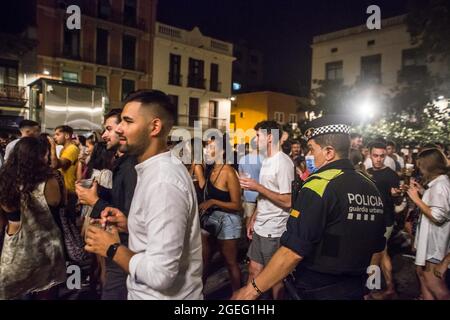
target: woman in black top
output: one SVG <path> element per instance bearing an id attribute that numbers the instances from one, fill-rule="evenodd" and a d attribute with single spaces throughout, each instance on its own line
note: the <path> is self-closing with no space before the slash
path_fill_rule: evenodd
<path id="1" fill-rule="evenodd" d="M 228 164 L 226 154 L 229 153 L 232 160 L 233 155 L 228 135 L 223 135 L 222 141 L 213 140 L 207 147 L 207 160 L 211 164 L 208 168 L 206 176 L 207 178 L 204 193 L 204 201 L 199 207 L 202 228 L 206 231 L 202 233 L 204 268 L 204 281 L 206 280 L 208 263 L 211 256 L 211 249 L 213 242 L 217 242 L 221 253 L 225 261 L 230 276 L 231 284 L 233 291 L 238 290 L 241 286 L 241 278 L 239 266 L 237 258 L 238 254 L 238 241 L 241 236 L 242 230 L 242 219 L 240 213 L 242 208 L 241 203 L 241 190 L 237 174 L 234 168 Z"/>

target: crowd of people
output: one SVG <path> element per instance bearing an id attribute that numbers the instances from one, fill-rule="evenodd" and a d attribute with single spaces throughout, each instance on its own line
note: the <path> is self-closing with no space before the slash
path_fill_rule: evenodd
<path id="1" fill-rule="evenodd" d="M 104 132 L 76 135 L 70 126 L 61 125 L 50 135 L 41 132 L 39 123 L 29 120 L 20 122 L 20 137 L 16 138 L 4 133 L 0 133 L 0 299 L 56 299 L 66 280 L 66 264 L 77 264 L 83 271 L 83 281 L 99 298 L 107 300 L 143 299 L 202 299 L 214 252 L 219 252 L 228 275 L 234 299 L 294 299 L 395 299 L 397 294 L 390 250 L 394 239 L 402 238 L 408 254 L 413 255 L 421 290 L 420 299 L 450 299 L 446 272 L 450 263 L 450 150 L 441 143 L 402 147 L 382 137 L 364 143 L 362 134 L 350 133 L 345 121 L 324 118 L 304 130 L 304 139 L 295 140 L 274 121 L 263 121 L 255 125 L 256 136 L 246 143 L 234 145 L 228 134 L 210 136 L 203 141 L 192 140 L 174 144 L 169 137 L 174 122 L 172 105 L 168 96 L 159 91 L 145 90 L 130 94 L 124 102 L 124 109 L 114 109 L 104 116 Z M 384 280 L 384 289 L 363 290 L 369 264 L 380 266 Z M 239 252 L 246 249 L 248 276 L 241 273 Z"/>

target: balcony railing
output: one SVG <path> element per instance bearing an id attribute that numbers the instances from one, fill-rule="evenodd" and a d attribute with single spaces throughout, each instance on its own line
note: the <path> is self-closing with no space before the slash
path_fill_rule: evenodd
<path id="1" fill-rule="evenodd" d="M 221 82 L 211 81 L 210 84 L 210 91 L 215 92 L 221 92 Z"/>
<path id="2" fill-rule="evenodd" d="M 171 73 L 169 72 L 168 84 L 178 86 L 182 86 L 182 75 L 178 74 Z"/>
<path id="3" fill-rule="evenodd" d="M 193 76 L 189 76 L 188 79 L 188 87 L 196 88 L 201 89 L 205 89 L 206 87 L 206 79 Z"/>
<path id="4" fill-rule="evenodd" d="M 8 104 L 9 105 L 17 106 L 21 106 L 25 105 L 26 101 L 26 88 L 24 87 L 12 85 L 2 84 L 0 84 L 0 105 Z"/>
<path id="5" fill-rule="evenodd" d="M 222 118 L 210 117 L 204 117 L 188 115 L 178 115 L 178 126 L 183 127 L 194 127 L 195 121 L 201 121 L 201 125 L 202 129 L 216 128 L 223 131 L 227 129 L 227 120 Z"/>

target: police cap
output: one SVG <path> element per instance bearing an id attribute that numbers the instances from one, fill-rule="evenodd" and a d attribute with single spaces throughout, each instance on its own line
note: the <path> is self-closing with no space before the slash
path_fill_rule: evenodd
<path id="1" fill-rule="evenodd" d="M 326 134 L 349 134 L 351 127 L 351 121 L 348 116 L 340 115 L 328 115 L 315 119 L 304 126 L 304 139 L 308 141 L 318 136 Z"/>

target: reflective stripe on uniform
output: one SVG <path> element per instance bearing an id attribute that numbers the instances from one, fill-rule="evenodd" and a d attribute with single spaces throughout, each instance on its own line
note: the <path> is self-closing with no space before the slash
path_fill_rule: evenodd
<path id="1" fill-rule="evenodd" d="M 313 191 L 319 195 L 321 197 L 322 197 L 325 190 L 330 181 L 343 174 L 343 171 L 338 169 L 330 169 L 310 176 L 306 183 L 303 186 L 303 188 L 307 188 Z"/>
<path id="2" fill-rule="evenodd" d="M 291 216 L 295 218 L 298 218 L 300 216 L 300 212 L 298 210 L 292 209 L 291 208 L 290 215 Z"/>

